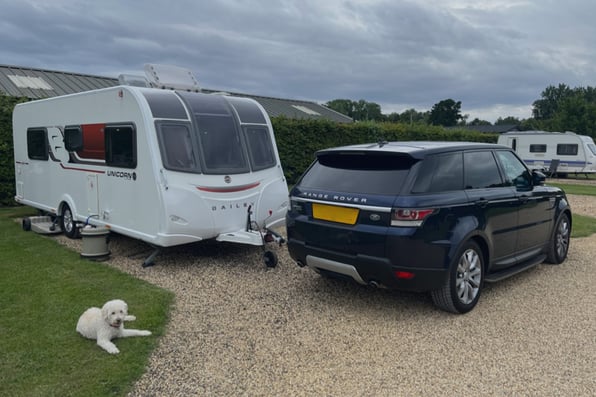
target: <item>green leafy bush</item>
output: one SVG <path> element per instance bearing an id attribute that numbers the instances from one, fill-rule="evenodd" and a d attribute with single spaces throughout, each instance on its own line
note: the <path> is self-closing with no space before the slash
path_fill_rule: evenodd
<path id="1" fill-rule="evenodd" d="M 338 146 L 386 141 L 464 141 L 496 143 L 498 134 L 487 134 L 461 129 L 451 129 L 423 124 L 406 124 L 367 122 L 344 124 L 323 120 L 299 120 L 280 117 L 272 119 L 277 145 L 285 175 L 289 184 L 294 184 L 314 159 L 314 153 L 318 150 Z"/>
<path id="2" fill-rule="evenodd" d="M 15 205 L 14 198 L 15 193 L 14 178 L 14 159 L 12 133 L 12 113 L 15 105 L 20 102 L 27 101 L 23 98 L 17 98 L 6 96 L 0 94 L 0 206 Z"/>

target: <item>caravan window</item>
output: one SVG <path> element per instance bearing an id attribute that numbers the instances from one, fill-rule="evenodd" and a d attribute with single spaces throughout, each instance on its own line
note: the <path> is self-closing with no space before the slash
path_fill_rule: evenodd
<path id="1" fill-rule="evenodd" d="M 249 153 L 251 160 L 252 169 L 255 171 L 272 167 L 276 164 L 276 161 L 273 147 L 269 133 L 269 129 L 265 126 L 245 126 L 244 129 L 245 136 L 248 143 Z"/>
<path id="2" fill-rule="evenodd" d="M 160 123 L 157 126 L 161 154 L 164 167 L 167 169 L 190 172 L 189 171 L 198 171 L 198 163 L 193 148 L 193 144 L 191 138 L 189 126 L 186 124 L 180 124 Z"/>
<path id="3" fill-rule="evenodd" d="M 578 153 L 578 145 L 576 144 L 558 144 L 557 147 L 557 155 L 577 155 Z"/>
<path id="4" fill-rule="evenodd" d="M 90 160 L 98 163 L 96 160 L 104 161 L 105 157 L 105 141 L 104 132 L 105 124 L 86 124 L 78 126 L 66 126 L 64 132 L 65 149 L 71 152 L 76 152 L 76 157 L 71 157 L 71 160 L 78 162 L 84 162 Z"/>
<path id="5" fill-rule="evenodd" d="M 38 160 L 48 160 L 49 156 L 48 148 L 48 144 L 46 130 L 43 128 L 39 128 L 35 129 L 27 129 L 27 147 L 28 155 L 29 159 Z"/>
<path id="6" fill-rule="evenodd" d="M 106 164 L 110 166 L 126 168 L 135 168 L 137 163 L 136 142 L 136 137 L 135 130 L 132 125 L 116 125 L 114 126 L 106 126 L 104 130 L 105 134 Z"/>
<path id="7" fill-rule="evenodd" d="M 545 144 L 530 144 L 529 151 L 532 153 L 546 153 L 547 149 L 547 145 Z"/>
<path id="8" fill-rule="evenodd" d="M 205 173 L 210 174 L 241 173 L 248 172 L 249 170 L 244 154 L 240 135 L 236 127 L 235 122 L 231 115 L 199 114 L 196 116 L 199 132 L 199 136 L 206 168 Z"/>

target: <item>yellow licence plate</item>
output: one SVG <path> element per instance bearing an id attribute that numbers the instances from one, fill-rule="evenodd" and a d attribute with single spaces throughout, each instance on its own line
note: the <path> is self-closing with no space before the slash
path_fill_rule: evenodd
<path id="1" fill-rule="evenodd" d="M 312 203 L 313 218 L 323 220 L 353 225 L 355 224 L 359 213 L 359 210 L 356 208 L 352 208 L 330 205 L 321 204 L 317 203 Z"/>

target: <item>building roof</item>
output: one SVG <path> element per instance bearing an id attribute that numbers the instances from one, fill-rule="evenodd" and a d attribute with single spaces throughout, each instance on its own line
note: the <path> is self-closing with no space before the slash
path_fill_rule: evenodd
<path id="1" fill-rule="evenodd" d="M 30 99 L 39 99 L 115 86 L 119 84 L 118 79 L 107 77 L 49 70 L 7 65 L 0 65 L 0 94 L 18 97 L 26 97 Z M 354 122 L 351 118 L 314 102 L 310 101 L 276 98 L 240 93 L 225 93 L 229 95 L 252 98 L 262 105 L 271 117 L 283 116 L 288 118 L 303 119 L 325 119 L 340 122 L 349 123 Z M 207 93 L 222 92 L 218 90 L 205 89 L 201 90 Z"/>
<path id="2" fill-rule="evenodd" d="M 519 125 L 515 124 L 502 124 L 500 125 L 480 125 L 464 126 L 463 128 L 474 131 L 485 133 L 499 133 L 499 134 L 508 132 L 513 131 L 519 131 Z"/>

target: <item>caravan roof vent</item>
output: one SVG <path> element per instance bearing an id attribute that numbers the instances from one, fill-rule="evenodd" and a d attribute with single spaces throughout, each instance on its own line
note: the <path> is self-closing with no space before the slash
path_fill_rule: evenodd
<path id="1" fill-rule="evenodd" d="M 151 86 L 159 88 L 192 91 L 198 92 L 200 89 L 198 82 L 190 70 L 175 66 L 169 65 L 145 64 L 144 68 L 146 76 Z"/>
<path id="2" fill-rule="evenodd" d="M 150 87 L 149 83 L 145 77 L 144 76 L 128 74 L 121 74 L 118 76 L 118 80 L 120 85 L 124 85 L 142 87 Z"/>

